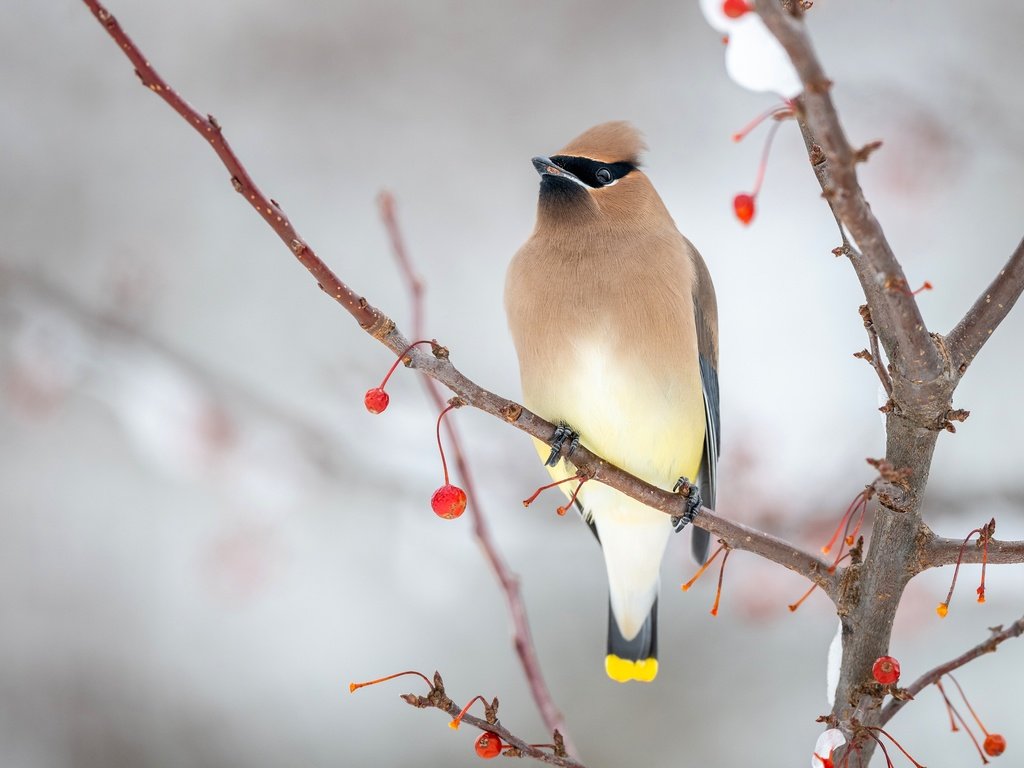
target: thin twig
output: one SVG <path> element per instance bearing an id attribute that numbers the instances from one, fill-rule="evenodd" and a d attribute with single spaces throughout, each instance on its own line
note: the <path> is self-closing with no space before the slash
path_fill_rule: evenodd
<path id="1" fill-rule="evenodd" d="M 446 419 L 445 424 L 456 469 L 468 498 L 468 510 L 473 522 L 474 533 L 494 574 L 504 593 L 513 628 L 513 643 L 535 702 L 548 729 L 561 731 L 568 753 L 578 754 L 566 729 L 564 716 L 554 702 L 543 675 L 533 642 L 527 614 L 520 590 L 518 577 L 509 568 L 492 537 L 469 464 L 462 449 L 462 442 L 452 419 Z M 393 253 L 410 293 L 413 312 L 413 337 L 424 338 L 424 283 L 417 273 L 409 256 L 397 218 L 394 197 L 386 191 L 379 195 L 378 204 L 382 220 L 390 239 Z M 428 376 L 421 376 L 430 398 L 438 409 L 444 407 L 444 398 L 436 381 Z"/>
<path id="2" fill-rule="evenodd" d="M 865 304 L 860 306 L 859 311 L 869 339 L 870 351 L 870 361 L 887 396 L 891 397 L 893 393 L 893 387 L 891 378 L 882 360 L 879 344 L 878 334 L 871 317 L 869 305 Z"/>
<path id="3" fill-rule="evenodd" d="M 985 343 L 1012 308 L 1024 289 L 1024 239 L 1022 239 L 1006 264 L 957 325 L 950 331 L 945 340 L 953 368 L 962 375 Z"/>
<path id="4" fill-rule="evenodd" d="M 1000 643 L 1024 634 L 1024 616 L 1004 629 L 1001 625 L 990 629 L 992 633 L 990 637 L 959 656 L 925 673 L 904 689 L 912 697 L 940 679 L 944 675 L 961 667 L 985 654 L 995 652 Z M 888 722 L 906 703 L 910 699 L 894 698 L 881 709 L 880 718 L 882 724 Z"/>
<path id="5" fill-rule="evenodd" d="M 260 193 L 227 143 L 215 122 L 204 118 L 168 87 L 106 9 L 95 0 L 83 0 L 129 59 L 141 70 L 144 82 L 208 139 L 242 191 L 264 219 L 288 244 L 326 292 L 340 302 L 364 329 L 398 355 L 409 349 L 409 342 L 388 317 L 359 297 L 322 262 L 292 228 L 282 212 Z M 728 542 L 731 548 L 752 552 L 780 564 L 818 584 L 834 600 L 841 573 L 828 573 L 828 563 L 776 537 L 720 517 L 703 506 L 694 519 L 695 525 Z M 411 367 L 417 368 L 447 387 L 473 407 L 507 421 L 528 434 L 550 444 L 555 427 L 515 402 L 499 396 L 481 387 L 461 373 L 447 358 L 439 358 L 415 348 L 408 353 Z M 685 499 L 637 478 L 611 464 L 581 445 L 574 453 L 572 461 L 581 472 L 665 514 L 677 517 L 685 513 Z"/>
<path id="6" fill-rule="evenodd" d="M 435 671 L 432 682 L 418 671 L 398 674 L 417 674 L 427 679 L 430 689 L 426 696 L 411 693 L 399 695 L 401 699 L 411 706 L 422 709 L 429 708 L 436 708 L 450 715 L 456 729 L 460 723 L 467 723 L 483 731 L 487 731 L 497 734 L 507 747 L 513 747 L 523 755 L 528 756 L 541 762 L 566 768 L 586 768 L 583 764 L 565 754 L 563 750 L 564 738 L 557 730 L 552 733 L 554 752 L 545 752 L 541 746 L 531 744 L 514 734 L 502 725 L 497 717 L 498 699 L 494 698 L 490 705 L 481 697 L 485 704 L 486 719 L 482 719 L 464 712 L 447 694 L 441 674 Z M 354 684 L 349 687 L 352 692 L 356 690 L 398 676 L 394 675 L 364 684 Z"/>
<path id="7" fill-rule="evenodd" d="M 157 95 L 170 106 L 209 143 L 231 175 L 230 179 L 233 186 L 287 245 L 302 264 L 317 280 L 320 288 L 345 308 L 367 332 L 377 335 L 388 328 L 390 321 L 344 283 L 322 262 L 309 245 L 294 229 L 290 221 L 276 201 L 264 195 L 252 179 L 225 138 L 221 126 L 212 115 L 202 115 L 166 83 L 108 10 L 96 0 L 82 0 L 135 67 L 135 71 L 142 84 Z"/>

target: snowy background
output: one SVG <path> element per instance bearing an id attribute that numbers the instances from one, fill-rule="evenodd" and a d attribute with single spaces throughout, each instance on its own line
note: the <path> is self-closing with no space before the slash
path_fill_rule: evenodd
<path id="1" fill-rule="evenodd" d="M 476 765 L 471 728 L 452 733 L 439 713 L 412 711 L 396 695 L 420 689 L 413 678 L 349 695 L 346 684 L 409 668 L 441 671 L 454 698 L 499 695 L 503 723 L 535 741 L 548 740 L 512 652 L 503 600 L 471 535 L 469 521 L 440 522 L 427 505 L 441 478 L 431 408 L 413 374 L 399 370 L 386 416 L 367 415 L 361 397 L 393 360 L 332 303 L 233 191 L 218 160 L 166 105 L 139 87 L 130 66 L 80 2 L 53 0 L 9 5 L 0 32 L 0 761 L 4 767 Z M 518 396 L 518 374 L 500 303 L 505 264 L 532 227 L 537 179 L 529 161 L 604 119 L 631 119 L 648 135 L 648 171 L 681 229 L 706 256 L 717 287 L 721 317 L 723 441 L 719 511 L 816 548 L 872 473 L 862 458 L 883 455 L 875 373 L 851 354 L 867 345 L 856 307 L 863 300 L 849 265 L 829 254 L 839 241 L 792 123 L 781 128 L 753 226 L 735 222 L 730 199 L 753 184 L 763 133 L 735 146 L 729 136 L 774 100 L 745 92 L 726 79 L 721 41 L 692 2 L 435 2 L 119 0 L 110 7 L 173 87 L 218 119 L 255 178 L 341 277 L 408 328 L 409 306 L 375 209 L 378 190 L 393 190 L 410 249 L 429 286 L 427 332 L 449 346 L 462 371 L 496 392 Z M 785 609 L 806 587 L 799 577 L 743 553 L 730 558 L 720 617 L 710 619 L 714 574 L 684 596 L 675 587 L 692 574 L 687 541 L 674 542 L 663 568 L 661 674 L 654 685 L 615 686 L 603 674 L 606 597 L 601 556 L 577 519 L 555 517 L 556 495 L 524 511 L 520 503 L 545 477 L 525 436 L 467 409 L 456 414 L 491 523 L 521 581 L 546 678 L 588 765 L 745 765 L 806 766 L 825 704 L 824 657 L 836 620 L 820 593 L 794 615 Z M 934 283 L 920 304 L 932 330 L 947 332 L 992 277 L 1024 233 L 1023 8 L 1010 0 L 963 3 L 820 0 L 809 21 L 852 141 L 885 140 L 861 177 L 912 284 Z M 957 537 L 996 514 L 1001 538 L 1024 538 L 1022 311 L 1016 310 L 983 351 L 956 396 L 972 417 L 938 444 L 926 519 L 938 532 Z M 990 568 L 989 603 L 973 603 L 978 569 L 969 567 L 945 622 L 934 617 L 951 570 L 918 577 L 907 592 L 892 647 L 908 681 L 1024 613 L 1024 568 Z M 1008 758 L 1024 745 L 1024 722 L 1010 678 L 1020 678 L 1024 644 L 1011 643 L 959 674 L 987 726 L 1008 736 Z M 890 724 L 907 748 L 926 765 L 969 765 L 977 758 L 966 736 L 949 733 L 940 699 L 931 689 Z"/>

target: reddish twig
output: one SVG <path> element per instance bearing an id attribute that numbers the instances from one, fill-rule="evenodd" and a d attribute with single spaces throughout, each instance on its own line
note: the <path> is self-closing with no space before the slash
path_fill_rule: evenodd
<path id="1" fill-rule="evenodd" d="M 497 734 L 505 745 L 515 748 L 520 756 L 525 755 L 544 763 L 569 768 L 586 768 L 583 764 L 568 756 L 564 748 L 564 738 L 557 729 L 552 734 L 554 744 L 534 745 L 516 736 L 501 724 L 497 717 L 498 698 L 489 703 L 481 697 L 474 697 L 470 703 L 479 699 L 485 702 L 485 719 L 470 715 L 458 706 L 446 693 L 444 683 L 439 673 L 435 671 L 432 682 L 419 672 L 408 672 L 391 675 L 364 683 L 350 684 L 351 693 L 366 686 L 386 681 L 402 675 L 417 674 L 425 679 L 430 689 L 426 696 L 410 693 L 399 696 L 408 704 L 417 708 L 436 708 L 450 715 L 452 720 L 448 725 L 467 723 L 483 731 Z M 552 749 L 554 753 L 544 752 L 545 748 Z"/>
<path id="2" fill-rule="evenodd" d="M 294 230 L 290 221 L 276 201 L 264 195 L 237 157 L 224 135 L 221 126 L 212 115 L 202 115 L 166 83 L 108 10 L 96 0 L 82 0 L 132 63 L 142 84 L 162 99 L 208 142 L 229 172 L 232 185 L 286 244 L 306 269 L 314 276 L 322 290 L 338 302 L 359 322 L 360 326 L 376 336 L 388 332 L 391 324 L 387 317 L 354 292 L 323 263 L 305 240 Z"/>
<path id="3" fill-rule="evenodd" d="M 784 566 L 816 583 L 835 600 L 839 574 L 828 573 L 828 564 L 774 536 L 717 516 L 712 510 L 702 507 L 694 519 L 695 525 L 728 542 L 731 548 L 753 552 Z M 461 373 L 446 356 L 441 358 L 419 350 L 409 352 L 409 366 L 420 370 L 454 392 L 469 405 L 506 421 L 527 434 L 550 444 L 556 427 L 515 402 L 499 396 L 481 387 Z M 325 290 L 340 301 L 367 332 L 397 354 L 408 348 L 409 342 L 389 318 L 354 293 L 318 259 L 289 225 L 282 231 L 283 222 L 259 209 L 262 217 L 279 233 L 287 232 L 285 239 Z M 573 463 L 581 472 L 663 513 L 677 517 L 685 512 L 685 499 L 637 478 L 603 459 L 582 445 L 573 454 Z M 233 153 L 225 150 L 226 144 L 219 130 L 209 137 L 201 127 L 203 118 L 168 88 L 162 80 L 150 80 L 162 86 L 159 94 L 210 141 L 229 170 L 240 169 L 246 182 L 242 188 L 254 193 L 256 189 Z M 132 62 L 144 65 L 145 72 L 152 78 L 155 74 L 145 58 L 108 12 L 94 0 L 83 0 Z M 256 200 L 265 201 L 261 194 Z"/>
<path id="4" fill-rule="evenodd" d="M 493 539 L 459 435 L 452 418 L 445 421 L 449 439 L 450 449 L 456 469 L 468 498 L 468 508 L 473 524 L 474 533 L 494 574 L 503 590 L 513 627 L 513 643 L 535 702 L 548 729 L 562 733 L 568 752 L 578 754 L 566 730 L 564 717 L 554 702 L 543 675 L 533 642 L 526 609 L 521 596 L 518 577 L 509 568 Z M 407 250 L 397 218 L 394 197 L 386 190 L 378 196 L 380 214 L 391 243 L 393 254 L 401 270 L 405 283 L 410 291 L 413 316 L 413 335 L 418 338 L 423 333 L 425 288 L 422 280 L 417 274 Z M 429 396 L 437 408 L 444 408 L 444 399 L 437 382 L 423 375 L 422 380 Z"/>
<path id="5" fill-rule="evenodd" d="M 992 633 L 990 637 L 954 659 L 936 667 L 922 675 L 904 690 L 910 695 L 906 698 L 893 698 L 881 709 L 880 720 L 882 724 L 887 722 L 914 696 L 949 673 L 986 654 L 995 652 L 1001 642 L 1024 635 L 1024 616 L 1005 628 L 1001 626 L 990 628 Z"/>

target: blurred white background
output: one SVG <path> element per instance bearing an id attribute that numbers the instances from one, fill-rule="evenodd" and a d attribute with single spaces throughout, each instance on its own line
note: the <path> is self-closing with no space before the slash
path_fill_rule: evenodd
<path id="1" fill-rule="evenodd" d="M 367 415 L 361 397 L 393 360 L 331 302 L 235 193 L 214 154 L 162 101 L 140 88 L 130 66 L 80 2 L 58 0 L 8 5 L 0 35 L 0 652 L 0 764 L 6 767 L 476 765 L 471 728 L 452 733 L 439 713 L 412 711 L 396 695 L 421 689 L 413 679 L 348 694 L 347 683 L 410 668 L 441 671 L 454 698 L 499 695 L 503 723 L 537 742 L 546 737 L 511 648 L 505 605 L 464 520 L 437 520 L 427 501 L 442 477 L 433 439 L 434 414 L 413 374 L 398 370 L 385 416 Z M 318 2 L 120 0 L 110 7 L 172 86 L 219 121 L 255 178 L 338 274 L 408 328 L 409 305 L 374 206 L 379 189 L 393 190 L 410 249 L 429 286 L 427 332 L 449 346 L 462 371 L 496 392 L 518 396 L 518 374 L 500 303 L 505 264 L 532 228 L 537 180 L 530 162 L 598 121 L 629 118 L 649 137 L 648 172 L 680 226 L 707 258 L 720 296 L 723 430 L 720 511 L 816 548 L 852 497 L 873 476 L 862 458 L 884 454 L 873 371 L 850 354 L 866 346 L 853 271 L 830 254 L 839 237 L 808 166 L 795 125 L 782 126 L 752 227 L 733 219 L 730 199 L 753 184 L 763 133 L 735 146 L 729 136 L 774 100 L 742 91 L 725 77 L 721 42 L 692 1 Z M 715 573 L 684 596 L 675 586 L 692 574 L 687 541 L 674 542 L 663 573 L 661 675 L 652 686 L 616 686 L 603 676 L 606 596 L 600 553 L 577 519 L 555 517 L 556 494 L 525 511 L 519 502 L 545 479 L 526 437 L 477 412 L 456 413 L 492 525 L 521 580 L 546 678 L 588 765 L 806 766 L 825 704 L 824 657 L 836 620 L 819 593 L 794 615 L 785 609 L 806 587 L 799 577 L 742 553 L 730 558 L 720 617 L 708 617 Z M 1023 8 L 1011 0 L 983 4 L 820 0 L 809 21 L 853 141 L 885 140 L 861 176 L 912 284 L 934 283 L 920 304 L 932 330 L 947 332 L 992 277 L 1024 233 Z M 1021 442 L 1024 312 L 1016 310 L 977 359 L 955 402 L 973 413 L 956 435 L 942 435 L 931 480 L 928 523 L 957 537 L 996 514 L 1001 538 L 1024 538 Z M 908 681 L 1024 613 L 1024 568 L 991 567 L 988 604 L 973 603 L 978 568 L 967 567 L 947 620 L 934 617 L 951 569 L 917 578 L 906 594 L 892 648 Z M 959 674 L 987 726 L 1008 736 L 1008 765 L 1024 742 L 1016 691 L 1024 646 L 1013 642 Z M 977 758 L 966 736 L 949 733 L 940 699 L 931 689 L 890 724 L 909 751 L 928 766 L 968 765 Z"/>

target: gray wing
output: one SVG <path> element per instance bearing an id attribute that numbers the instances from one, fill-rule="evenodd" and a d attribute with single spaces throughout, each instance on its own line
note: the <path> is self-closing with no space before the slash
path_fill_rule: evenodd
<path id="1" fill-rule="evenodd" d="M 720 422 L 718 368 L 718 330 L 717 303 L 713 285 L 706 267 L 698 252 L 694 248 L 693 252 L 696 277 L 693 290 L 695 320 L 697 335 L 699 363 L 705 409 L 706 429 L 703 454 L 697 480 L 704 506 L 716 509 L 717 473 L 717 463 L 720 450 Z M 703 564 L 707 558 L 710 536 L 705 530 L 694 527 L 692 534 L 692 552 L 697 562 Z"/>

